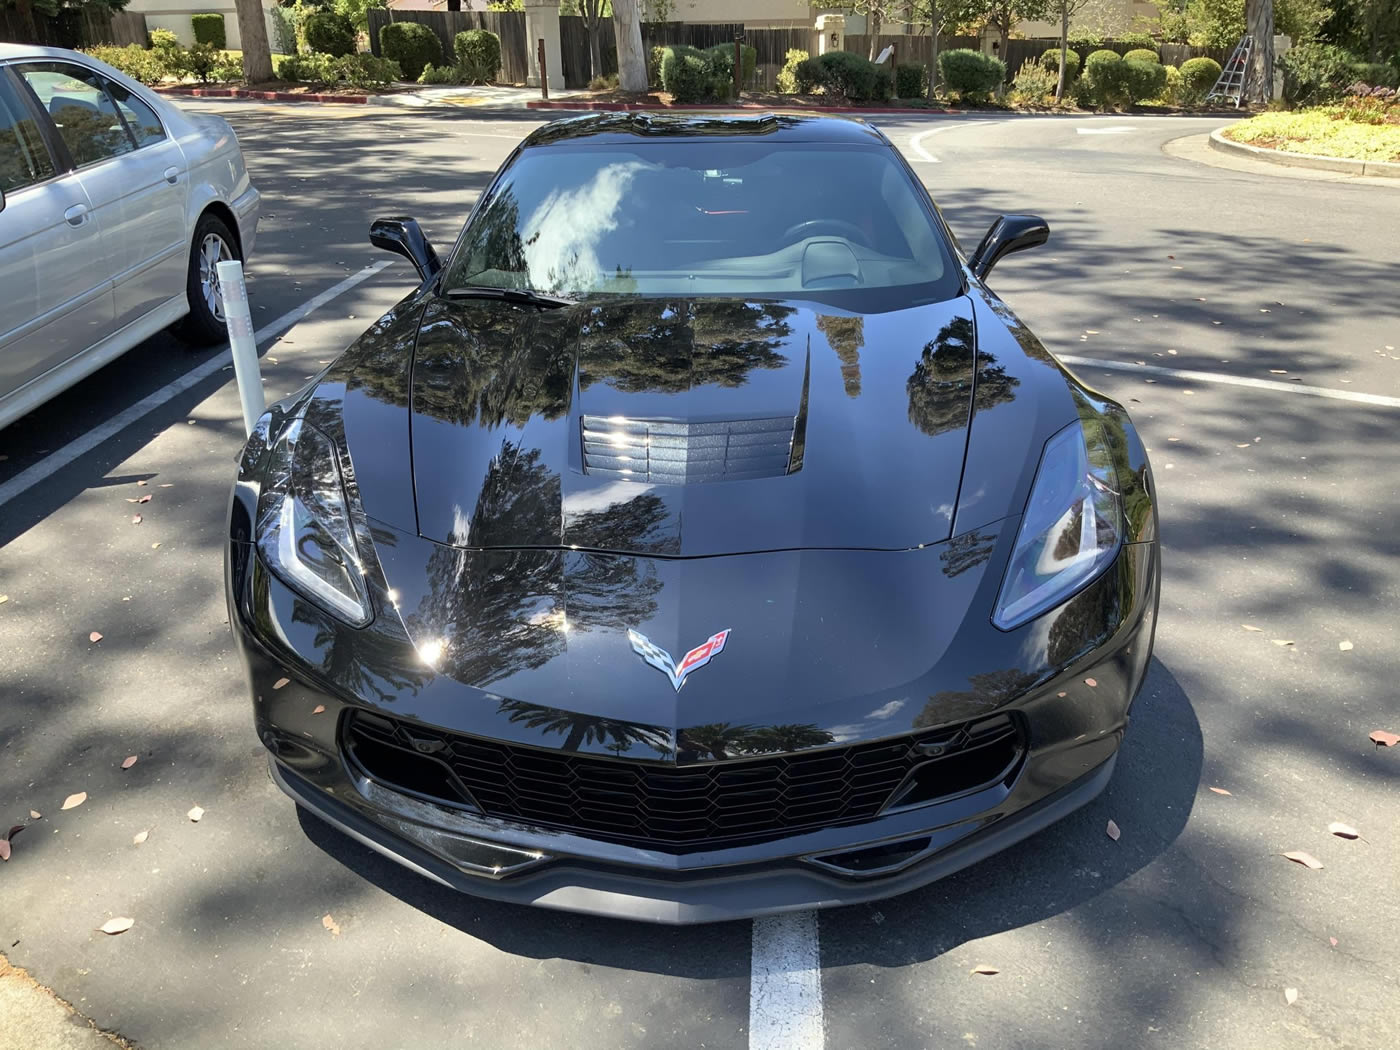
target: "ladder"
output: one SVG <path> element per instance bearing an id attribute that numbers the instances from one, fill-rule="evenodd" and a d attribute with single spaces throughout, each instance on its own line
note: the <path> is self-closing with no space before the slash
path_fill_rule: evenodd
<path id="1" fill-rule="evenodd" d="M 1206 102 L 1216 97 L 1232 101 L 1237 109 L 1240 105 L 1246 92 L 1246 86 L 1253 43 L 1251 35 L 1244 35 L 1233 50 L 1217 81 L 1206 97 Z"/>

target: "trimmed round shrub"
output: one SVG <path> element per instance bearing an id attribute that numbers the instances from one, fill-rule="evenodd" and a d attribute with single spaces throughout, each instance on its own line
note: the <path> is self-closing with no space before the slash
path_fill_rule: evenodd
<path id="1" fill-rule="evenodd" d="M 167 72 L 165 61 L 158 52 L 134 44 L 124 47 L 109 45 L 99 45 L 84 49 L 85 53 L 110 66 L 137 81 L 150 85 L 158 84 Z"/>
<path id="2" fill-rule="evenodd" d="M 380 31 L 380 46 L 383 57 L 397 62 L 404 77 L 415 82 L 427 64 L 441 65 L 443 61 L 442 47 L 438 37 L 428 26 L 413 22 L 397 22 L 384 26 Z"/>
<path id="3" fill-rule="evenodd" d="M 355 29 L 349 18 L 333 11 L 324 10 L 315 12 L 305 19 L 304 34 L 307 46 L 313 51 L 337 57 L 353 54 L 357 50 Z"/>
<path id="4" fill-rule="evenodd" d="M 1128 88 L 1129 71 L 1122 57 L 1114 51 L 1103 49 L 1089 54 L 1085 61 L 1085 80 L 1089 89 L 1089 97 L 1096 105 L 1103 106 L 1119 105 L 1129 101 Z"/>
<path id="5" fill-rule="evenodd" d="M 218 13 L 200 13 L 191 15 L 191 25 L 195 44 L 211 44 L 215 49 L 222 50 L 226 48 L 226 35 L 223 15 Z"/>
<path id="6" fill-rule="evenodd" d="M 798 93 L 799 86 L 796 74 L 796 68 L 800 62 L 809 60 L 809 55 L 807 51 L 799 49 L 790 49 L 786 52 L 784 64 L 777 76 L 777 88 L 780 93 Z"/>
<path id="7" fill-rule="evenodd" d="M 681 103 L 703 101 L 711 95 L 713 76 L 708 58 L 696 48 L 683 45 L 676 45 L 664 48 L 661 64 L 661 78 L 663 89 L 672 95 L 674 101 Z"/>
<path id="8" fill-rule="evenodd" d="M 1333 45 L 1312 43 L 1298 45 L 1282 55 L 1279 62 L 1284 72 L 1284 96 L 1291 104 L 1303 106 L 1322 104 L 1340 98 L 1354 79 L 1353 66 L 1357 59 L 1344 49 Z"/>
<path id="9" fill-rule="evenodd" d="M 1160 63 L 1160 56 L 1156 50 L 1144 48 L 1139 48 L 1127 52 L 1123 57 L 1125 61 L 1143 61 L 1153 63 Z"/>
<path id="10" fill-rule="evenodd" d="M 1081 63 L 1080 55 L 1071 48 L 1067 50 L 1065 57 L 1066 72 L 1066 84 L 1072 83 L 1079 74 Z M 1041 65 L 1055 73 L 1058 83 L 1058 74 L 1060 59 L 1060 48 L 1052 48 L 1045 51 L 1041 57 Z"/>
<path id="11" fill-rule="evenodd" d="M 158 28 L 150 31 L 149 36 L 151 47 L 157 50 L 169 50 L 179 48 L 178 36 L 172 31 Z"/>
<path id="12" fill-rule="evenodd" d="M 873 89 L 870 98 L 877 101 L 883 101 L 891 98 L 894 90 L 894 72 L 888 64 L 876 64 L 874 74 Z"/>
<path id="13" fill-rule="evenodd" d="M 1005 67 L 1003 62 L 972 49 L 953 49 L 939 54 L 939 69 L 942 82 L 947 89 L 958 93 L 959 98 L 985 98 L 998 89 L 1005 79 Z"/>
<path id="14" fill-rule="evenodd" d="M 902 99 L 920 98 L 926 94 L 928 80 L 927 75 L 927 67 L 920 63 L 905 63 L 897 66 L 895 70 L 895 96 Z"/>
<path id="15" fill-rule="evenodd" d="M 716 75 L 724 77 L 730 82 L 732 91 L 733 69 L 733 43 L 713 45 L 703 52 L 708 56 Z M 741 44 L 742 76 L 742 83 L 750 83 L 755 73 L 757 51 L 753 46 Z"/>
<path id="16" fill-rule="evenodd" d="M 483 29 L 474 29 L 457 33 L 454 39 L 454 50 L 457 62 L 467 77 L 473 82 L 490 83 L 494 81 L 501 67 L 501 43 L 498 35 Z"/>
<path id="17" fill-rule="evenodd" d="M 822 85 L 828 93 L 843 95 L 850 100 L 866 100 L 876 98 L 876 65 L 865 58 L 847 51 L 832 51 L 818 57 L 818 61 L 823 73 Z"/>
<path id="18" fill-rule="evenodd" d="M 1201 103 L 1220 77 L 1223 68 L 1214 59 L 1204 56 L 1189 59 L 1180 66 L 1180 82 L 1177 92 L 1177 99 L 1181 104 L 1192 105 Z"/>
<path id="19" fill-rule="evenodd" d="M 1166 89 L 1168 77 L 1165 69 L 1159 62 L 1130 59 L 1123 62 L 1124 86 L 1130 102 L 1136 103 L 1161 97 Z"/>
<path id="20" fill-rule="evenodd" d="M 801 59 L 795 66 L 793 75 L 797 93 L 804 94 L 811 94 L 824 83 L 824 71 L 818 59 L 813 57 Z"/>

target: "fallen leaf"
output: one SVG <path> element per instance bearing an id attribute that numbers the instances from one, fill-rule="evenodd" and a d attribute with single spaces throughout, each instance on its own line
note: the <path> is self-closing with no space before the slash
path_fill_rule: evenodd
<path id="1" fill-rule="evenodd" d="M 136 484 L 141 487 L 147 486 L 149 481 L 145 480 L 138 480 Z"/>
<path id="2" fill-rule="evenodd" d="M 1288 374 L 1287 370 L 1277 369 L 1270 369 L 1270 374 L 1280 374 L 1284 375 Z"/>
<path id="3" fill-rule="evenodd" d="M 1314 870 L 1323 868 L 1323 864 L 1310 854 L 1303 851 L 1289 851 L 1282 854 L 1285 858 Z"/>
<path id="4" fill-rule="evenodd" d="M 0 839 L 0 861 L 6 862 L 10 859 L 11 853 L 11 846 L 8 839 Z"/>
<path id="5" fill-rule="evenodd" d="M 71 794 L 65 799 L 60 810 L 66 810 L 74 808 L 84 803 L 87 798 L 86 792 L 78 792 L 80 793 Z"/>
<path id="6" fill-rule="evenodd" d="M 1000 972 L 998 968 L 983 964 L 973 968 L 970 973 L 976 975 L 995 975 Z"/>
<path id="7" fill-rule="evenodd" d="M 1329 937 L 1330 945 L 1334 948 L 1338 946 L 1338 942 L 1337 938 L 1333 937 Z"/>
<path id="8" fill-rule="evenodd" d="M 1236 448 L 1247 448 L 1251 447 L 1251 443 L 1244 443 L 1240 444 L 1236 444 Z"/>
<path id="9" fill-rule="evenodd" d="M 1285 999 L 1288 1005 L 1292 1005 L 1298 1000 L 1298 989 L 1290 987 L 1284 990 Z"/>
<path id="10" fill-rule="evenodd" d="M 1354 646 L 1352 642 L 1348 640 L 1339 641 L 1339 650 L 1344 652 L 1353 650 Z"/>
<path id="11" fill-rule="evenodd" d="M 126 502 L 134 504 L 139 501 L 135 498 L 126 498 Z"/>
<path id="12" fill-rule="evenodd" d="M 1067 696 L 1067 692 L 1059 692 L 1056 697 L 1063 698 Z"/>
<path id="13" fill-rule="evenodd" d="M 139 498 L 136 502 L 141 503 L 146 503 L 150 502 L 152 498 L 151 494 L 145 494 Z"/>
<path id="14" fill-rule="evenodd" d="M 1111 818 L 1107 823 L 1106 828 L 1106 833 L 1112 840 L 1116 841 L 1120 840 L 1121 832 L 1118 826 Z"/>
<path id="15" fill-rule="evenodd" d="M 197 805 L 188 811 L 187 816 L 193 822 L 199 822 L 204 814 L 205 811 L 199 806 Z"/>
<path id="16" fill-rule="evenodd" d="M 133 927 L 134 923 L 134 919 L 127 917 L 116 917 L 108 920 L 99 928 L 101 932 L 110 935 L 114 935 L 122 933 Z"/>
<path id="17" fill-rule="evenodd" d="M 1400 742 L 1400 735 L 1382 730 L 1375 730 L 1368 737 L 1379 746 L 1391 747 Z"/>
<path id="18" fill-rule="evenodd" d="M 1246 624 L 1241 624 L 1241 626 L 1244 630 L 1254 632 L 1262 632 L 1262 629 L 1252 625 Z"/>
<path id="19" fill-rule="evenodd" d="M 1232 796 L 1231 792 L 1222 788 L 1212 786 L 1208 789 L 1214 793 L 1225 796 Z"/>
<path id="20" fill-rule="evenodd" d="M 143 519 L 140 513 L 132 516 L 130 524 L 137 525 L 141 523 Z"/>
<path id="21" fill-rule="evenodd" d="M 156 549 L 161 546 L 161 542 L 156 542 L 151 545 L 151 549 Z"/>
<path id="22" fill-rule="evenodd" d="M 3 604 L 9 601 L 9 596 L 6 594 L 0 594 L 0 604 Z"/>
<path id="23" fill-rule="evenodd" d="M 314 715 L 322 713 L 326 710 L 324 705 L 318 705 L 313 709 L 312 714 Z"/>
<path id="24" fill-rule="evenodd" d="M 1328 831 L 1335 836 L 1350 840 L 1360 838 L 1360 834 L 1358 830 L 1348 825 L 1338 822 L 1331 822 L 1328 827 Z"/>
<path id="25" fill-rule="evenodd" d="M 35 810 L 31 809 L 29 814 L 31 819 L 36 820 L 41 819 L 41 813 Z"/>
<path id="26" fill-rule="evenodd" d="M 89 641 L 92 643 L 96 643 L 102 640 L 103 636 L 100 632 L 94 631 L 89 634 Z"/>
<path id="27" fill-rule="evenodd" d="M 341 931 L 340 927 L 328 912 L 322 919 L 322 926 L 335 936 L 339 936 Z"/>
<path id="28" fill-rule="evenodd" d="M 172 483 L 163 483 L 158 486 L 164 488 L 174 487 Z"/>
<path id="29" fill-rule="evenodd" d="M 289 679 L 285 677 L 279 679 L 274 683 L 273 688 L 275 690 L 279 690 L 289 683 Z"/>
<path id="30" fill-rule="evenodd" d="M 133 838 L 133 845 L 139 845 L 145 842 L 148 839 L 150 832 L 148 828 L 137 833 Z"/>
<path id="31" fill-rule="evenodd" d="M 131 768 L 138 760 L 138 756 L 133 754 L 124 759 L 121 764 L 121 768 L 125 770 Z"/>
<path id="32" fill-rule="evenodd" d="M 1293 640 L 1277 639 L 1271 639 L 1273 644 L 1284 647 L 1294 646 L 1295 642 Z"/>

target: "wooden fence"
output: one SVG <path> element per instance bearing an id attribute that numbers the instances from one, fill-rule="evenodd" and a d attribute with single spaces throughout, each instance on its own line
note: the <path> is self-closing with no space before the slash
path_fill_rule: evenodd
<path id="1" fill-rule="evenodd" d="M 62 9 L 57 16 L 49 18 L 35 12 L 31 23 L 20 16 L 14 7 L 0 9 L 0 41 L 69 48 L 83 48 L 103 44 L 148 46 L 145 16 L 135 12 L 112 12 L 94 7 Z"/>
<path id="2" fill-rule="evenodd" d="M 371 51 L 376 57 L 381 55 L 379 35 L 382 28 L 393 22 L 416 22 L 426 25 L 436 33 L 442 45 L 445 61 L 453 62 L 455 36 L 461 32 L 473 29 L 485 29 L 497 35 L 501 40 L 502 64 L 499 80 L 504 83 L 524 83 L 528 73 L 528 56 L 524 14 L 520 12 L 428 11 L 371 8 L 367 13 Z"/>

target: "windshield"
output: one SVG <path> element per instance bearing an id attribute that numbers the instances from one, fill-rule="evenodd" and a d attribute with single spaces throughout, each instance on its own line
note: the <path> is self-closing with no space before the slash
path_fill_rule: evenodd
<path id="1" fill-rule="evenodd" d="M 947 244 L 916 187 L 887 146 L 719 140 L 608 145 L 560 145 L 526 148 L 491 190 L 465 230 L 441 288 L 480 286 L 529 290 L 574 298 L 605 293 L 840 298 L 859 308 L 885 309 L 958 295 L 960 280 Z"/>

